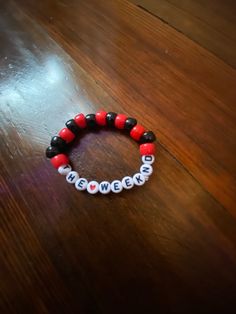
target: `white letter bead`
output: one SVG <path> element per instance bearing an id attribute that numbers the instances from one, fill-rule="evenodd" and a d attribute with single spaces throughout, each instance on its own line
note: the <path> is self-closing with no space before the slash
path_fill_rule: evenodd
<path id="1" fill-rule="evenodd" d="M 149 164 L 143 164 L 140 168 L 140 173 L 144 175 L 145 176 L 149 176 L 153 173 L 153 169 L 151 165 Z"/>
<path id="2" fill-rule="evenodd" d="M 117 180 L 114 180 L 111 184 L 111 188 L 112 192 L 116 193 L 120 193 L 122 191 L 123 187 L 121 181 Z"/>
<path id="3" fill-rule="evenodd" d="M 75 186 L 77 190 L 82 191 L 86 190 L 88 182 L 87 179 L 83 178 L 79 178 L 75 183 Z"/>
<path id="4" fill-rule="evenodd" d="M 87 186 L 87 191 L 91 194 L 95 194 L 97 193 L 99 189 L 99 185 L 98 182 L 94 181 L 90 181 Z"/>
<path id="5" fill-rule="evenodd" d="M 108 194 L 111 190 L 111 184 L 107 181 L 102 181 L 99 185 L 99 192 L 103 194 Z"/>
<path id="6" fill-rule="evenodd" d="M 78 180 L 79 176 L 79 174 L 75 171 L 71 171 L 67 174 L 66 179 L 66 181 L 71 184 L 73 184 Z"/>
<path id="7" fill-rule="evenodd" d="M 62 175 L 67 175 L 72 169 L 70 165 L 68 163 L 67 165 L 63 165 L 58 168 L 58 172 Z"/>
<path id="8" fill-rule="evenodd" d="M 155 156 L 153 155 L 145 155 L 143 156 L 142 157 L 142 162 L 146 164 L 153 164 L 153 163 L 155 160 Z"/>
<path id="9" fill-rule="evenodd" d="M 132 177 L 128 176 L 127 176 L 123 178 L 121 182 L 122 182 L 122 186 L 126 189 L 130 189 L 133 188 L 134 184 Z"/>
<path id="10" fill-rule="evenodd" d="M 140 186 L 144 184 L 146 180 L 144 176 L 140 173 L 136 173 L 133 177 L 133 180 L 135 185 Z"/>

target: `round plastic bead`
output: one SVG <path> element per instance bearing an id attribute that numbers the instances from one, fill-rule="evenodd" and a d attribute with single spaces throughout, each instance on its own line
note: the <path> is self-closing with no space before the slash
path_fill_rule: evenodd
<path id="1" fill-rule="evenodd" d="M 54 168 L 58 169 L 61 166 L 69 163 L 69 161 L 68 157 L 64 154 L 59 154 L 50 159 L 50 161 Z"/>
<path id="2" fill-rule="evenodd" d="M 51 142 L 51 146 L 56 147 L 61 151 L 62 151 L 66 150 L 67 146 L 66 141 L 62 139 L 62 138 L 58 136 L 54 136 L 53 138 L 52 136 Z"/>
<path id="3" fill-rule="evenodd" d="M 113 112 L 108 112 L 106 116 L 106 118 L 107 126 L 112 127 L 114 126 L 115 122 L 115 121 L 117 114 Z"/>
<path id="4" fill-rule="evenodd" d="M 80 129 L 76 123 L 74 119 L 71 119 L 67 121 L 66 124 L 65 124 L 68 129 L 76 135 L 79 133 Z"/>
<path id="5" fill-rule="evenodd" d="M 66 176 L 66 181 L 71 184 L 73 184 L 78 180 L 79 176 L 79 174 L 75 171 L 70 171 Z"/>
<path id="6" fill-rule="evenodd" d="M 119 129 L 124 129 L 125 124 L 127 117 L 126 115 L 122 114 L 118 114 L 115 119 L 115 127 Z"/>
<path id="7" fill-rule="evenodd" d="M 108 194 L 111 190 L 111 184 L 107 181 L 102 181 L 99 185 L 99 192 L 103 194 Z"/>
<path id="8" fill-rule="evenodd" d="M 155 141 L 156 139 L 156 138 L 155 134 L 151 131 L 146 131 L 148 132 L 144 132 L 141 137 L 139 141 L 141 144 L 146 143 L 151 143 Z"/>
<path id="9" fill-rule="evenodd" d="M 144 143 L 146 144 L 141 144 L 140 147 L 140 153 L 142 156 L 145 155 L 154 155 L 155 151 L 155 145 L 152 143 Z"/>
<path id="10" fill-rule="evenodd" d="M 126 176 L 122 179 L 121 183 L 122 181 L 122 185 L 125 189 L 129 189 L 133 188 L 134 184 L 132 177 L 128 176 Z"/>
<path id="11" fill-rule="evenodd" d="M 92 128 L 91 129 L 96 127 L 97 125 L 96 121 L 96 117 L 95 114 L 89 114 L 87 115 L 86 116 L 86 120 L 88 128 Z"/>
<path id="12" fill-rule="evenodd" d="M 51 158 L 61 153 L 61 152 L 57 147 L 53 146 L 49 146 L 46 150 L 46 156 L 47 158 Z"/>
<path id="13" fill-rule="evenodd" d="M 125 122 L 124 129 L 130 132 L 133 127 L 137 124 L 137 120 L 133 118 L 129 117 L 130 118 L 127 118 Z"/>
<path id="14" fill-rule="evenodd" d="M 58 168 L 58 172 L 62 175 L 67 175 L 72 169 L 70 165 L 68 164 L 64 165 L 63 165 Z"/>
<path id="15" fill-rule="evenodd" d="M 87 125 L 85 116 L 83 116 L 85 115 L 81 113 L 77 115 L 74 117 L 74 120 L 76 124 L 77 124 L 79 128 L 84 129 L 82 128 L 86 128 Z"/>
<path id="16" fill-rule="evenodd" d="M 91 194 L 96 194 L 99 190 L 99 183 L 96 181 L 90 181 L 87 186 L 87 191 Z"/>
<path id="17" fill-rule="evenodd" d="M 59 136 L 67 142 L 65 143 L 69 143 L 73 141 L 75 137 L 75 134 L 67 128 L 63 128 L 59 133 Z"/>
<path id="18" fill-rule="evenodd" d="M 106 123 L 106 118 L 107 112 L 103 111 L 98 111 L 96 114 L 96 123 L 101 126 L 105 126 L 107 122 Z"/>
<path id="19" fill-rule="evenodd" d="M 130 132 L 130 135 L 134 140 L 139 141 L 142 135 L 145 131 L 145 128 L 144 127 L 140 125 L 135 125 L 137 126 L 134 126 Z"/>
<path id="20" fill-rule="evenodd" d="M 140 173 L 136 173 L 133 177 L 134 184 L 138 186 L 142 186 L 145 182 L 146 180 L 144 176 Z"/>
<path id="21" fill-rule="evenodd" d="M 142 158 L 142 162 L 146 164 L 153 164 L 155 160 L 155 156 L 153 155 L 143 155 Z"/>
<path id="22" fill-rule="evenodd" d="M 153 172 L 153 167 L 149 164 L 143 164 L 140 168 L 140 173 L 144 175 L 145 176 L 150 176 Z"/>
<path id="23" fill-rule="evenodd" d="M 111 189 L 113 193 L 120 193 L 123 189 L 123 187 L 121 181 L 117 180 L 114 180 L 111 184 Z"/>
<path id="24" fill-rule="evenodd" d="M 77 190 L 82 191 L 86 190 L 87 188 L 88 183 L 87 179 L 83 178 L 79 178 L 75 183 L 75 186 Z"/>

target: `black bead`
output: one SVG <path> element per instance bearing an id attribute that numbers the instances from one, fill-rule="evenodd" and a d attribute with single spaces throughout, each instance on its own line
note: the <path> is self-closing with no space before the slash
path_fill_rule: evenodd
<path id="1" fill-rule="evenodd" d="M 137 124 L 137 120 L 133 118 L 129 118 L 131 117 L 127 118 L 125 122 L 124 129 L 128 131 L 132 131 L 130 130 Z"/>
<path id="2" fill-rule="evenodd" d="M 79 133 L 80 129 L 76 123 L 74 119 L 71 119 L 67 121 L 65 125 L 66 125 L 66 127 L 76 135 Z"/>
<path id="3" fill-rule="evenodd" d="M 88 128 L 93 128 L 97 127 L 96 118 L 95 114 L 87 114 L 86 116 L 86 120 Z"/>
<path id="4" fill-rule="evenodd" d="M 155 134 L 151 131 L 146 131 L 148 132 L 144 132 L 139 141 L 139 143 L 143 144 L 144 143 L 151 143 L 155 141 L 156 139 L 156 138 Z"/>
<path id="5" fill-rule="evenodd" d="M 112 127 L 114 126 L 116 117 L 118 115 L 114 112 L 108 112 L 106 116 L 107 126 Z"/>
<path id="6" fill-rule="evenodd" d="M 56 147 L 54 146 L 49 146 L 46 150 L 46 156 L 47 158 L 51 158 L 59 154 L 60 154 L 60 150 Z"/>
<path id="7" fill-rule="evenodd" d="M 61 151 L 62 151 L 66 150 L 67 146 L 66 141 L 64 141 L 61 137 L 57 136 L 53 136 L 55 137 L 52 137 L 51 142 L 51 146 L 55 146 L 56 147 Z"/>

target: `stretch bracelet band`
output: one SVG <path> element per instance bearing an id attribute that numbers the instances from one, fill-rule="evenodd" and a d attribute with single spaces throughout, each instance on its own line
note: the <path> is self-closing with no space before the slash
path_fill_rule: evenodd
<path id="1" fill-rule="evenodd" d="M 117 114 L 113 112 L 98 111 L 96 114 L 91 114 L 85 115 L 81 113 L 77 115 L 72 119 L 67 121 L 64 128 L 59 132 L 57 136 L 52 137 L 50 146 L 46 150 L 46 157 L 50 159 L 51 163 L 58 171 L 62 175 L 66 175 L 66 181 L 71 184 L 74 184 L 76 189 L 80 191 L 86 191 L 93 195 L 99 192 L 103 194 L 107 194 L 110 192 L 118 193 L 125 189 L 129 190 L 135 186 L 141 186 L 148 180 L 153 171 L 152 165 L 155 160 L 154 154 L 155 152 L 155 146 L 153 142 L 157 139 L 152 131 L 147 131 L 143 126 L 138 124 L 136 119 L 128 117 L 123 114 Z M 142 163 L 139 172 L 138 172 L 131 176 L 126 176 L 121 180 L 115 180 L 111 182 L 103 181 L 99 183 L 96 181 L 89 181 L 85 178 L 80 178 L 78 172 L 72 170 L 68 157 L 66 154 L 67 149 L 83 128 L 93 129 L 100 126 L 105 127 L 111 127 L 126 131 L 133 139 L 139 143 L 139 146 Z"/>

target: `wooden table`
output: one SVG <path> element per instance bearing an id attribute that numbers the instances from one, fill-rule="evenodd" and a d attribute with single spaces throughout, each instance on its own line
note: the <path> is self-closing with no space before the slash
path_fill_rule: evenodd
<path id="1" fill-rule="evenodd" d="M 81 0 L 1 1 L 0 24 L 1 43 L 0 80 L 1 143 L 0 276 L 0 313 L 68 313 L 143 313 L 229 313 L 236 304 L 236 123 L 236 75 L 233 62 L 227 62 L 174 28 L 129 1 Z M 100 108 L 110 111 L 121 112 L 137 118 L 139 122 L 157 134 L 157 158 L 154 174 L 146 185 L 117 195 L 93 196 L 77 191 L 60 176 L 45 158 L 45 150 L 53 136 L 62 128 L 65 122 L 79 112 L 87 113 L 94 112 Z M 74 166 L 82 176 L 96 180 L 120 178 L 137 170 L 140 164 L 138 145 L 118 131 L 102 131 L 83 135 L 70 154 Z"/>

